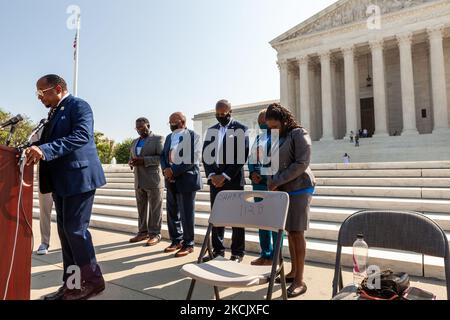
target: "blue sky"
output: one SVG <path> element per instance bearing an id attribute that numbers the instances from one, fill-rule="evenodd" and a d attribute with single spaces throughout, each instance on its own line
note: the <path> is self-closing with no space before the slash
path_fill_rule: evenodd
<path id="1" fill-rule="evenodd" d="M 141 116 L 149 117 L 154 132 L 168 134 L 168 116 L 173 112 L 182 110 L 190 119 L 196 114 L 213 108 L 217 100 L 225 98 L 235 105 L 279 98 L 279 75 L 276 63 L 276 52 L 267 42 L 333 3 L 333 0 L 228 0 L 224 1 L 212 0 L 69 0 L 16 0 L 0 2 L 0 107 L 12 113 L 24 113 L 36 122 L 46 116 L 46 110 L 35 97 L 35 82 L 42 74 L 57 73 L 64 77 L 72 89 L 73 65 L 73 52 L 72 45 L 75 32 L 66 27 L 68 5 L 77 5 L 81 8 L 82 20 L 80 48 L 79 95 L 90 103 L 95 113 L 96 129 L 117 141 L 135 136 L 134 120 Z"/>

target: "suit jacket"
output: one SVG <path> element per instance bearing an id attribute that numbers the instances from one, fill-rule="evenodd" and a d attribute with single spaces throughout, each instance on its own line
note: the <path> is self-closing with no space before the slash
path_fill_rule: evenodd
<path id="1" fill-rule="evenodd" d="M 161 167 L 163 171 L 167 168 L 171 168 L 173 172 L 177 192 L 184 193 L 197 191 L 202 189 L 202 180 L 199 165 L 200 154 L 201 150 L 199 148 L 200 136 L 191 130 L 185 130 L 179 137 L 178 152 L 180 157 L 183 157 L 183 152 L 182 148 L 190 148 L 190 158 L 188 162 L 183 161 L 180 163 L 174 160 L 175 164 L 169 164 L 169 157 L 172 139 L 173 134 L 169 134 L 166 138 L 163 151 L 161 158 Z M 169 189 L 172 184 L 165 179 L 167 189 Z M 186 144 L 182 144 L 184 140 Z M 190 139 L 185 141 L 186 138 Z"/>
<path id="2" fill-rule="evenodd" d="M 223 139 L 220 149 L 218 149 L 218 137 L 216 133 L 220 130 L 220 123 L 208 129 L 203 146 L 203 163 L 207 177 L 211 174 L 220 175 L 224 173 L 232 180 L 225 179 L 225 183 L 224 188 L 235 187 L 243 187 L 245 184 L 244 165 L 247 161 L 249 152 L 249 139 L 247 133 L 248 128 L 236 120 L 232 119 L 230 123 L 226 134 Z M 234 153 L 232 159 L 233 161 L 227 163 L 227 151 L 234 143 Z M 218 151 L 223 155 L 224 163 L 217 163 L 216 158 L 216 152 Z M 207 184 L 211 185 L 211 181 L 209 179 Z"/>
<path id="3" fill-rule="evenodd" d="M 140 166 L 134 167 L 135 189 L 146 189 L 144 190 L 153 189 L 164 188 L 164 178 L 160 166 L 160 158 L 162 154 L 164 141 L 164 137 L 150 132 L 149 136 L 145 139 L 145 143 L 139 156 L 144 158 L 144 166 Z M 133 141 L 130 152 L 132 157 L 138 157 L 136 154 L 136 146 L 139 140 L 139 138 Z"/>
<path id="4" fill-rule="evenodd" d="M 299 128 L 291 131 L 287 136 L 283 144 L 279 148 L 278 152 L 279 158 L 279 171 L 274 175 L 268 179 L 268 183 L 273 182 L 277 186 L 280 191 L 290 192 L 316 185 L 315 178 L 310 168 L 311 150 L 312 143 L 308 133 L 304 128 Z M 276 154 L 271 156 L 277 156 Z"/>
<path id="5" fill-rule="evenodd" d="M 88 103 L 83 100 L 70 95 L 60 103 L 59 109 L 51 120 L 47 125 L 45 129 L 46 134 L 41 136 L 37 144 L 44 154 L 44 159 L 40 164 L 39 176 L 40 190 L 44 194 L 52 192 L 62 197 L 67 197 L 88 192 L 96 189 L 106 184 L 105 175 L 98 156 L 96 146 L 94 140 L 94 122 L 92 109 Z"/>

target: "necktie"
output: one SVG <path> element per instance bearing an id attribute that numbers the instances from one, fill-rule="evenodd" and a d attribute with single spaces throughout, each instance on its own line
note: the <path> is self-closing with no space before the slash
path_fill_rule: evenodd
<path id="1" fill-rule="evenodd" d="M 50 142 L 49 141 L 49 129 L 54 118 L 57 112 L 60 110 L 61 106 L 61 105 L 55 108 L 51 108 L 51 109 L 48 114 L 48 121 L 46 125 L 45 124 L 44 129 L 42 133 L 42 137 L 41 141 L 44 143 Z"/>

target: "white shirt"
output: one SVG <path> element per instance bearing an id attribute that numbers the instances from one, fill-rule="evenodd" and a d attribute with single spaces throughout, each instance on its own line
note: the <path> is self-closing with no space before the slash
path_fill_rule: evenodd
<path id="1" fill-rule="evenodd" d="M 220 150 L 222 146 L 224 138 L 225 138 L 229 126 L 233 120 L 234 119 L 230 119 L 229 123 L 225 126 L 220 125 L 219 129 L 218 142 L 218 146 L 216 154 L 216 163 L 218 164 L 219 162 Z M 222 174 L 226 179 L 230 181 L 231 179 L 227 174 L 223 173 Z M 208 180 L 213 176 L 216 174 L 212 173 L 208 176 Z"/>
<path id="2" fill-rule="evenodd" d="M 64 100 L 69 96 L 70 96 L 70 94 L 68 91 L 62 98 L 57 105 L 58 108 L 59 106 L 62 102 Z"/>
<path id="3" fill-rule="evenodd" d="M 173 165 L 172 161 L 174 158 L 174 156 L 173 151 L 177 149 L 180 142 L 180 137 L 184 135 L 182 134 L 185 134 L 185 130 L 177 130 L 176 132 L 172 133 L 171 139 L 170 154 L 171 154 L 169 163 Z"/>

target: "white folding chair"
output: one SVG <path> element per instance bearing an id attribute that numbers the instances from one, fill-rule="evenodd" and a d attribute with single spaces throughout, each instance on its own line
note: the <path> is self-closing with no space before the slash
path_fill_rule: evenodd
<path id="1" fill-rule="evenodd" d="M 271 300 L 275 278 L 280 276 L 283 299 L 287 300 L 287 295 L 281 244 L 286 221 L 289 204 L 289 195 L 283 192 L 235 191 L 222 191 L 217 196 L 210 216 L 208 229 L 203 244 L 197 264 L 193 263 L 184 265 L 181 270 L 182 274 L 192 279 L 186 300 L 191 300 L 196 281 L 214 286 L 216 300 L 220 299 L 218 287 L 225 287 L 246 288 L 268 283 L 267 300 Z M 228 260 L 220 256 L 213 259 L 210 236 L 213 227 L 222 227 L 254 228 L 278 232 L 277 242 L 274 249 L 273 266 L 252 266 Z M 208 253 L 211 260 L 202 264 L 202 258 Z"/>

